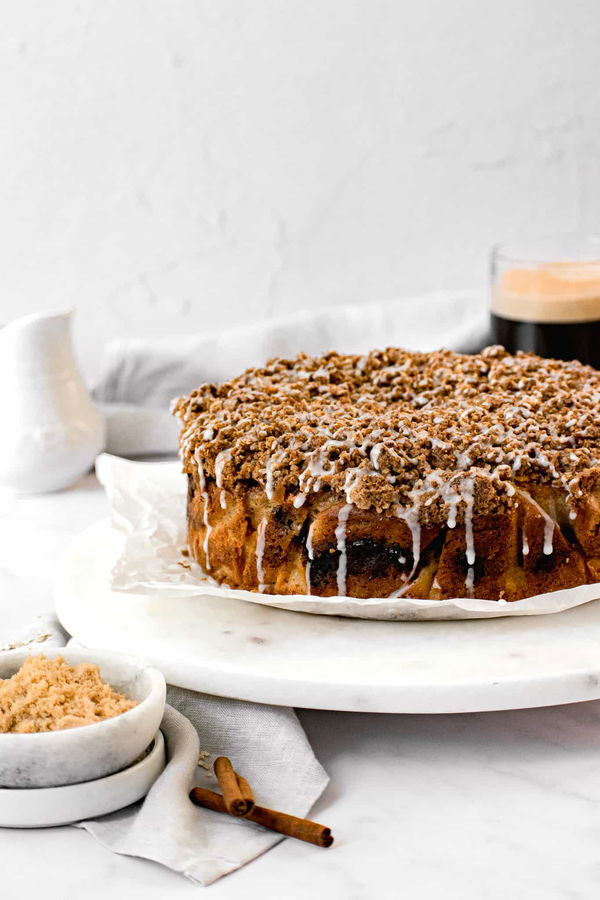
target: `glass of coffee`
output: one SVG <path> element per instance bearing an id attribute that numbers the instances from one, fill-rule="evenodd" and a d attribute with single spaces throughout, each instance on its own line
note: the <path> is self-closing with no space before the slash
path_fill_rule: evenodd
<path id="1" fill-rule="evenodd" d="M 584 234 L 549 234 L 522 238 L 509 243 L 496 245 L 491 252 L 491 311 L 493 342 L 504 345 L 509 352 L 532 351 L 542 356 L 566 360 L 576 359 L 600 369 L 600 235 Z"/>

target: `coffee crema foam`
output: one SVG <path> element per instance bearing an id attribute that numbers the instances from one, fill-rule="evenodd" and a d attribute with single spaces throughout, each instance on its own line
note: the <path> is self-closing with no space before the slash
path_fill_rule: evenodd
<path id="1" fill-rule="evenodd" d="M 494 315 L 519 322 L 558 323 L 592 322 L 600 320 L 600 264 L 559 262 L 546 264 L 533 269 L 513 268 L 505 271 L 493 289 L 491 308 Z"/>

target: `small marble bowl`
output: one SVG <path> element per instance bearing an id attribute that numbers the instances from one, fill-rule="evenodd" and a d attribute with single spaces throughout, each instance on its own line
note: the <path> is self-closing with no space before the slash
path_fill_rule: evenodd
<path id="1" fill-rule="evenodd" d="M 51 787 L 94 780 L 116 772 L 128 766 L 147 749 L 158 729 L 164 712 L 166 689 L 164 677 L 158 669 L 146 666 L 134 657 L 107 651 L 78 648 L 51 648 L 44 650 L 9 651 L 0 655 L 0 679 L 12 676 L 29 656 L 42 654 L 48 658 L 62 656 L 69 665 L 88 662 L 98 665 L 102 678 L 117 691 L 138 702 L 137 706 L 116 716 L 94 724 L 57 731 L 26 734 L 0 733 L 0 787 L 27 788 Z"/>

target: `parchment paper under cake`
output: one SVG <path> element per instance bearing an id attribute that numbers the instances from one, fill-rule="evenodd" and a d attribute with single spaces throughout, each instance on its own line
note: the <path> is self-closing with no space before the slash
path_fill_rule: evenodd
<path id="1" fill-rule="evenodd" d="M 206 575 L 186 554 L 186 520 L 185 511 L 187 484 L 179 462 L 137 463 L 104 454 L 97 461 L 97 474 L 107 492 L 110 503 L 112 525 L 123 537 L 122 551 L 112 571 L 111 588 L 116 591 L 164 597 L 166 604 L 170 597 L 192 595 L 222 597 L 224 602 L 234 599 L 301 612 L 383 620 L 437 620 L 549 614 L 559 612 L 600 598 L 600 583 L 538 595 L 514 602 L 461 598 L 442 600 L 421 600 L 402 597 L 387 598 L 315 597 L 303 595 L 282 595 L 264 594 L 222 587 Z"/>

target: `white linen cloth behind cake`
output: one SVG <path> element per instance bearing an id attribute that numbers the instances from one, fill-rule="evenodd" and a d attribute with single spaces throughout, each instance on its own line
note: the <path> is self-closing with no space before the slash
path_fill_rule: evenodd
<path id="1" fill-rule="evenodd" d="M 350 306 L 342 306 L 298 313 L 287 317 L 230 327 L 221 331 L 188 337 L 117 340 L 108 345 L 104 358 L 104 375 L 93 391 L 95 400 L 104 406 L 108 422 L 108 452 L 123 456 L 175 452 L 177 445 L 177 424 L 167 411 L 171 400 L 205 382 L 220 382 L 239 374 L 250 366 L 260 366 L 274 356 L 291 357 L 302 351 L 314 356 L 332 350 L 351 353 L 366 353 L 375 348 L 398 346 L 413 350 L 429 351 L 442 347 L 465 352 L 478 351 L 488 342 L 489 316 L 486 301 L 480 293 L 452 291 Z"/>
<path id="2" fill-rule="evenodd" d="M 77 823 L 107 848 L 120 854 L 145 858 L 164 865 L 205 886 L 250 861 L 282 840 L 282 836 L 252 823 L 193 806 L 188 796 L 192 784 L 219 790 L 211 767 L 217 755 L 226 755 L 253 786 L 257 800 L 262 805 L 305 817 L 330 780 L 316 759 L 304 732 L 293 710 L 212 696 L 169 686 L 165 713 L 161 726 L 166 741 L 167 765 L 144 800 L 97 819 Z M 9 652 L 15 645 L 31 647 L 32 654 L 43 653 L 45 647 L 65 646 L 66 637 L 55 616 L 40 616 L 31 622 L 7 628 L 3 621 L 0 636 L 0 652 Z"/>

